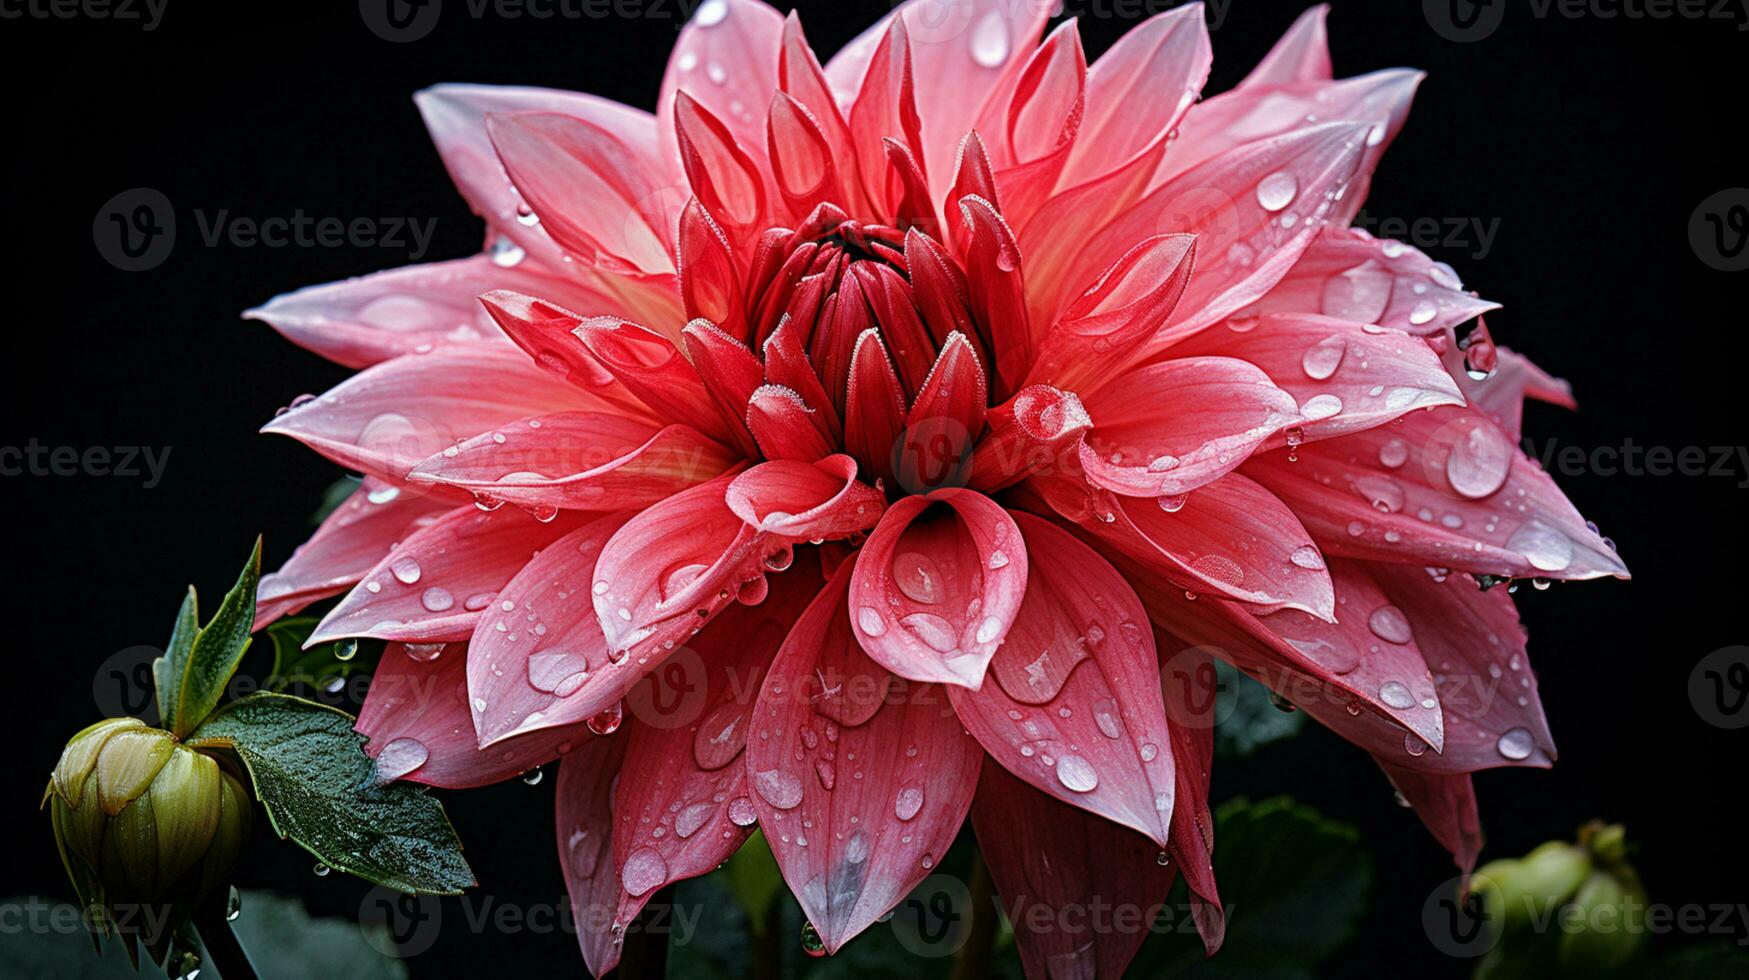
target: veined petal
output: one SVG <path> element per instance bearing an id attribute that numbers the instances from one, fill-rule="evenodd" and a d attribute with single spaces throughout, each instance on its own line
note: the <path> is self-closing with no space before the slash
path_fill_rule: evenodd
<path id="1" fill-rule="evenodd" d="M 721 474 L 740 460 L 738 455 L 683 425 L 666 425 L 594 412 L 569 412 L 518 421 L 483 434 L 432 456 L 409 473 L 411 483 L 447 486 L 473 494 L 476 500 L 512 503 L 538 513 L 559 509 L 598 511 L 647 505 Z"/>
<path id="2" fill-rule="evenodd" d="M 725 475 L 654 504 L 621 528 L 606 545 L 595 572 L 591 589 L 596 612 L 611 652 L 635 659 L 661 656 L 700 629 L 747 588 L 746 599 L 755 604 L 764 597 L 763 575 L 776 570 L 765 563 L 789 547 L 782 539 L 747 526 L 723 500 L 732 477 Z"/>
<path id="3" fill-rule="evenodd" d="M 537 367 L 525 354 L 506 343 L 454 346 L 399 358 L 365 370 L 321 396 L 297 406 L 263 427 L 262 432 L 292 436 L 342 466 L 401 485 L 415 465 L 457 442 L 519 419 L 582 407 L 590 400 L 564 381 Z"/>
<path id="4" fill-rule="evenodd" d="M 749 396 L 746 411 L 747 426 L 764 457 L 769 460 L 783 460 L 809 463 L 823 459 L 832 453 L 833 448 L 812 417 L 820 410 L 805 402 L 799 393 L 779 385 L 766 384 L 756 388 Z"/>
<path id="5" fill-rule="evenodd" d="M 471 706 L 471 727 L 483 747 L 539 729 L 577 725 L 610 708 L 652 667 L 611 658 L 587 588 L 605 543 L 632 515 L 626 512 L 595 519 L 559 538 L 531 559 L 483 606 L 468 649 L 468 695 Z"/>
<path id="6" fill-rule="evenodd" d="M 912 404 L 906 423 L 905 445 L 928 445 L 927 453 L 903 452 L 899 462 L 900 485 L 913 489 L 931 489 L 964 470 L 962 464 L 984 429 L 988 391 L 984 371 L 970 342 L 957 331 L 950 336 Z"/>
<path id="7" fill-rule="evenodd" d="M 613 811 L 614 788 L 631 733 L 623 729 L 610 736 L 587 739 L 561 759 L 556 782 L 556 831 L 559 855 L 581 950 L 589 971 L 599 978 L 618 966 L 625 928 L 643 908 L 647 898 L 633 897 L 622 888 L 612 850 L 616 822 Z"/>
<path id="8" fill-rule="evenodd" d="M 1206 80 L 1213 60 L 1204 12 L 1199 4 L 1186 4 L 1154 16 L 1124 34 L 1088 71 L 1085 117 L 1061 179 L 1062 186 L 1071 187 L 1102 177 L 1165 139 L 1194 103 Z"/>
<path id="9" fill-rule="evenodd" d="M 1433 775 L 1402 767 L 1384 759 L 1377 759 L 1380 765 L 1394 786 L 1415 811 L 1429 831 L 1453 856 L 1455 863 L 1466 875 L 1473 870 L 1483 844 L 1483 837 L 1472 775 Z"/>
<path id="10" fill-rule="evenodd" d="M 698 6 L 693 18 L 682 29 L 670 56 L 660 91 L 657 115 L 664 158 L 681 160 L 680 142 L 674 125 L 676 104 L 683 92 L 720 120 L 741 147 L 756 148 L 763 156 L 764 118 L 758 114 L 779 87 L 778 67 L 784 32 L 784 17 L 760 0 L 712 0 Z"/>
<path id="11" fill-rule="evenodd" d="M 1086 916 L 1060 921 L 1059 912 L 1069 909 L 1152 909 L 1167 899 L 1175 877 L 1175 868 L 1156 861 L 1159 845 L 1128 829 L 1042 793 L 996 765 L 984 765 L 970 814 L 980 848 L 1014 929 L 1015 941 L 1027 976 L 1074 980 L 1122 976 L 1150 932 L 1141 924 L 1131 928 L 1096 927 Z M 1043 929 L 1031 927 L 1041 921 L 1061 925 Z"/>
<path id="12" fill-rule="evenodd" d="M 388 645 L 375 670 L 355 728 L 369 739 L 363 749 L 376 761 L 376 779 L 385 782 L 398 779 L 449 789 L 473 788 L 500 782 L 556 759 L 564 752 L 592 736 L 579 725 L 550 729 L 510 740 L 486 750 L 476 744 L 468 698 L 468 645 L 459 642 L 434 653 L 421 646 Z"/>
<path id="13" fill-rule="evenodd" d="M 1337 555 L 1502 576 L 1578 580 L 1609 576 L 1628 578 L 1627 566 L 1578 513 L 1553 480 L 1480 413 L 1462 407 L 1411 413 L 1395 423 L 1302 448 L 1292 463 L 1279 451 L 1257 456 L 1242 470 L 1289 504 L 1324 551 Z"/>
<path id="14" fill-rule="evenodd" d="M 1129 497 L 1169 497 L 1188 493 L 1216 480 L 1240 466 L 1259 446 L 1300 418 L 1294 397 L 1276 386 L 1262 369 L 1235 357 L 1191 357 L 1161 362 L 1132 371 L 1086 398 L 1094 424 L 1082 437 L 1079 458 L 1089 483 Z"/>
<path id="15" fill-rule="evenodd" d="M 1271 381 L 1296 399 L 1301 420 L 1294 435 L 1305 442 L 1330 438 L 1379 426 L 1419 409 L 1464 404 L 1463 394 L 1425 340 L 1398 331 L 1309 314 L 1271 314 L 1256 319 L 1228 320 L 1229 330 L 1207 330 L 1172 347 L 1173 356 L 1216 355 L 1248 361 L 1264 371 Z"/>
<path id="16" fill-rule="evenodd" d="M 1045 334 L 1039 356 L 1027 374 L 1028 383 L 1045 383 L 1061 389 L 1084 391 L 1120 377 L 1143 356 L 1153 337 L 1171 317 L 1191 277 L 1195 261 L 1195 238 L 1190 235 L 1161 235 L 1137 244 L 1100 277 Z"/>
<path id="17" fill-rule="evenodd" d="M 687 425 L 725 445 L 749 448 L 742 444 L 748 438 L 739 420 L 724 416 L 694 367 L 671 340 L 636 324 L 614 317 L 599 317 L 582 321 L 572 331 L 593 357 L 627 389 L 659 416 Z"/>
<path id="18" fill-rule="evenodd" d="M 1009 513 L 983 495 L 962 489 L 943 489 L 927 495 L 902 498 L 886 511 L 861 553 L 851 585 L 852 624 L 861 643 L 872 658 L 903 678 L 921 682 L 939 682 L 976 689 L 983 684 L 986 667 L 1012 624 L 1024 597 L 1028 566 L 1025 542 Z"/>
<path id="19" fill-rule="evenodd" d="M 807 696 L 828 634 L 846 631 L 844 597 L 853 569 L 847 562 L 798 621 L 772 664 L 752 717 L 745 766 L 754 791 L 750 798 L 784 877 L 830 953 L 882 916 L 930 872 L 951 844 L 970 806 L 983 752 L 964 734 L 942 691 L 931 685 L 897 683 L 869 718 L 854 726 L 841 725 Z"/>
<path id="20" fill-rule="evenodd" d="M 878 480 L 895 480 L 895 461 L 902 445 L 906 409 L 904 396 L 877 329 L 870 328 L 857 338 L 850 365 L 849 380 L 845 396 L 845 448 L 856 460 L 862 471 Z"/>
<path id="21" fill-rule="evenodd" d="M 1176 783 L 1156 652 L 1145 609 L 1122 577 L 1090 547 L 1037 516 L 1014 513 L 1030 556 L 1026 596 L 988 670 L 998 682 L 973 690 L 950 686 L 947 690 L 961 722 L 998 763 L 1039 791 L 1144 834 L 1163 849 L 1168 841 Z"/>
<path id="22" fill-rule="evenodd" d="M 991 332 L 989 342 L 994 354 L 993 390 L 999 398 L 1020 387 L 1035 357 L 1043 325 L 1030 325 L 1025 300 L 1026 292 L 1020 247 L 1011 229 L 990 203 L 971 196 L 959 202 L 962 230 L 960 241 L 969 290 L 970 309 L 978 323 L 987 325 Z"/>
<path id="23" fill-rule="evenodd" d="M 341 592 L 358 582 L 398 543 L 419 527 L 453 508 L 453 502 L 405 492 L 397 487 L 368 479 L 325 519 L 313 535 L 276 571 L 263 576 L 259 584 L 254 628 L 259 631 L 282 616 L 296 613 L 313 602 Z"/>
<path id="24" fill-rule="evenodd" d="M 1177 785 L 1168 850 L 1189 888 L 1194 921 L 1210 957 L 1223 945 L 1226 921 L 1216 882 L 1212 860 L 1214 845 L 1214 825 L 1209 798 L 1216 718 L 1216 699 L 1221 683 L 1211 655 L 1202 648 L 1190 647 L 1156 628 L 1155 635 L 1162 662 L 1161 674 L 1163 697 L 1172 746 Z"/>
<path id="25" fill-rule="evenodd" d="M 732 479 L 725 494 L 726 505 L 743 521 L 757 530 L 798 540 L 840 539 L 875 526 L 886 506 L 884 494 L 857 480 L 856 462 L 846 455 L 832 455 L 815 462 L 775 460 L 756 465 Z"/>
<path id="26" fill-rule="evenodd" d="M 1006 219 L 1023 228 L 1056 185 L 1076 141 L 1085 107 L 1087 68 L 1076 19 L 1063 22 L 1035 52 L 1010 88 L 997 92 L 985 106 L 978 128 L 992 137 L 992 161 Z"/>
<path id="27" fill-rule="evenodd" d="M 1075 438 L 1085 432 L 1093 421 L 1076 395 L 1044 385 L 1032 385 L 1023 389 L 1007 402 L 987 413 L 988 434 L 975 448 L 967 485 L 973 489 L 990 494 L 1019 482 L 1034 473 L 1048 472 L 1055 468 L 1062 453 L 1073 447 Z"/>
<path id="28" fill-rule="evenodd" d="M 469 639 L 491 598 L 540 550 L 588 520 L 591 515 L 560 511 L 545 522 L 516 508 L 502 508 L 487 513 L 469 505 L 450 512 L 403 540 L 322 620 L 305 645 L 351 637 L 371 637 L 413 643 L 452 642 Z"/>
<path id="29" fill-rule="evenodd" d="M 1266 295 L 1238 315 L 1246 317 L 1271 313 L 1318 313 L 1347 321 L 1384 326 L 1421 335 L 1437 334 L 1500 306 L 1469 294 L 1450 265 L 1435 261 L 1417 249 L 1394 240 L 1375 238 L 1363 229 L 1326 226 L 1289 271 Z"/>

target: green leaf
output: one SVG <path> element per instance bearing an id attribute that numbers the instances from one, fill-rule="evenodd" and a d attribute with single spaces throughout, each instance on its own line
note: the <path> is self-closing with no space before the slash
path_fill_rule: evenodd
<path id="1" fill-rule="evenodd" d="M 389 887 L 411 892 L 454 894 L 476 883 L 440 802 L 420 787 L 405 782 L 377 783 L 371 759 L 362 750 L 364 738 L 353 731 L 354 718 L 343 711 L 282 694 L 260 693 L 225 706 L 201 727 L 190 741 L 192 746 L 233 748 L 247 768 L 276 833 L 303 846 L 325 865 Z"/>
<path id="2" fill-rule="evenodd" d="M 273 645 L 274 662 L 264 689 L 281 692 L 298 685 L 325 687 L 337 680 L 344 681 L 356 675 L 373 673 L 386 645 L 383 641 L 371 639 L 350 639 L 320 644 L 305 650 L 304 645 L 320 621 L 317 616 L 299 616 L 275 622 L 264 631 Z"/>
<path id="3" fill-rule="evenodd" d="M 1326 819 L 1316 811 L 1285 798 L 1254 803 L 1238 798 L 1216 809 L 1214 865 L 1222 900 L 1230 914 L 1225 943 L 1215 959 L 1205 960 L 1200 942 L 1193 934 L 1175 931 L 1149 940 L 1131 972 L 1138 977 L 1208 977 L 1239 974 L 1251 980 L 1307 980 L 1318 975 L 1317 964 L 1339 949 L 1353 934 L 1363 913 L 1371 878 L 1370 862 L 1353 827 Z M 1184 908 L 1182 882 L 1173 901 L 1175 909 Z"/>
<path id="4" fill-rule="evenodd" d="M 232 589 L 226 595 L 214 617 L 205 627 L 197 627 L 197 600 L 192 586 L 184 603 L 166 655 L 154 661 L 153 669 L 163 726 L 179 737 L 186 737 L 215 709 L 251 642 L 260 565 L 261 541 L 258 537 L 249 560 Z"/>
<path id="5" fill-rule="evenodd" d="M 1222 661 L 1216 660 L 1216 667 L 1220 681 L 1220 697 L 1229 700 L 1217 707 L 1215 717 L 1222 720 L 1215 730 L 1216 751 L 1221 758 L 1234 759 L 1247 756 L 1263 746 L 1297 735 L 1304 726 L 1304 714 L 1298 711 L 1285 711 L 1277 707 L 1272 694 L 1265 686 Z"/>

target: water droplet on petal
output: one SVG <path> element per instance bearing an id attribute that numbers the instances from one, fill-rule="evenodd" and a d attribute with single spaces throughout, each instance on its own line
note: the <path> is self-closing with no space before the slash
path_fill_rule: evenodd
<path id="1" fill-rule="evenodd" d="M 1369 628 L 1378 637 L 1394 644 L 1402 645 L 1410 643 L 1413 637 L 1410 624 L 1406 616 L 1396 606 L 1387 604 L 1379 607 L 1372 612 L 1368 621 Z"/>
<path id="2" fill-rule="evenodd" d="M 924 799 L 921 787 L 915 783 L 909 783 L 900 790 L 895 799 L 895 814 L 901 821 L 908 821 L 914 818 L 920 810 Z"/>
<path id="3" fill-rule="evenodd" d="M 402 778 L 422 766 L 429 758 L 429 749 L 417 739 L 409 737 L 400 737 L 387 743 L 374 762 L 374 774 L 378 782 L 385 783 Z"/>
<path id="4" fill-rule="evenodd" d="M 1502 757 L 1512 761 L 1520 761 L 1529 757 L 1535 749 L 1534 739 L 1528 728 L 1516 727 L 1502 734 L 1497 741 L 1497 750 Z"/>
<path id="5" fill-rule="evenodd" d="M 1090 792 L 1098 786 L 1098 778 L 1097 773 L 1091 764 L 1080 756 L 1071 754 L 1062 756 L 1058 761 L 1055 769 L 1059 782 L 1070 791 L 1081 793 Z"/>
<path id="6" fill-rule="evenodd" d="M 662 854 L 653 848 L 645 847 L 629 854 L 621 871 L 621 884 L 628 893 L 635 897 L 648 893 L 665 883 L 668 877 L 668 868 Z"/>
<path id="7" fill-rule="evenodd" d="M 410 557 L 402 557 L 394 561 L 391 565 L 391 571 L 394 577 L 403 584 L 410 585 L 417 583 L 422 575 L 422 569 L 418 562 Z"/>
<path id="8" fill-rule="evenodd" d="M 1302 358 L 1302 368 L 1309 378 L 1320 381 L 1328 379 L 1336 372 L 1346 354 L 1346 340 L 1339 335 L 1332 335 L 1307 349 Z"/>
<path id="9" fill-rule="evenodd" d="M 623 703 L 617 701 L 614 705 L 590 717 L 587 721 L 587 726 L 591 732 L 599 736 L 605 736 L 613 734 L 620 726 L 623 720 Z"/>
<path id="10" fill-rule="evenodd" d="M 1292 174 L 1278 171 L 1267 176 L 1258 184 L 1256 191 L 1257 201 L 1266 211 L 1277 212 L 1289 206 L 1296 197 L 1298 189 L 1297 180 Z"/>
<path id="11" fill-rule="evenodd" d="M 994 68 L 1001 66 L 1008 59 L 1010 43 L 1006 18 L 1000 10 L 992 10 L 983 17 L 976 26 L 971 37 L 971 50 L 974 60 L 983 67 Z"/>
<path id="12" fill-rule="evenodd" d="M 768 803 L 777 809 L 784 810 L 792 809 L 800 803 L 802 798 L 802 787 L 799 779 L 789 773 L 779 770 L 766 770 L 754 774 L 754 787 Z"/>

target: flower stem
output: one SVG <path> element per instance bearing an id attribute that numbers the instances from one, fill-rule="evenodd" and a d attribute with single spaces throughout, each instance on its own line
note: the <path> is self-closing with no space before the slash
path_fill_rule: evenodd
<path id="1" fill-rule="evenodd" d="M 207 902 L 195 915 L 194 922 L 205 950 L 207 959 L 224 980 L 257 980 L 258 975 L 242 946 L 238 941 L 227 918 L 225 901 Z"/>
<path id="2" fill-rule="evenodd" d="M 979 851 L 973 850 L 969 872 L 970 907 L 967 911 L 970 921 L 968 939 L 955 956 L 951 980 L 978 980 L 990 976 L 995 943 L 998 932 L 992 879 Z"/>

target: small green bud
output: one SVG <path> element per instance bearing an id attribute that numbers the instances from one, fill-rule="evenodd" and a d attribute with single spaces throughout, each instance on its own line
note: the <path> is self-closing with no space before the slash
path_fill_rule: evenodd
<path id="1" fill-rule="evenodd" d="M 1582 849 L 1563 842 L 1556 841 L 1543 844 L 1516 862 L 1495 862 L 1477 872 L 1478 877 L 1496 865 L 1514 865 L 1497 869 L 1488 878 L 1499 893 L 1487 895 L 1499 904 L 1489 906 L 1491 915 L 1509 931 L 1529 924 L 1545 928 L 1552 924 L 1552 913 L 1576 891 L 1592 870 L 1590 856 Z"/>
<path id="2" fill-rule="evenodd" d="M 1626 875 L 1597 871 L 1591 874 L 1580 887 L 1564 914 L 1559 949 L 1560 961 L 1568 971 L 1578 975 L 1595 975 L 1620 969 L 1637 953 L 1646 940 L 1644 915 L 1648 899 L 1631 870 Z"/>
<path id="3" fill-rule="evenodd" d="M 148 948 L 155 962 L 163 962 L 176 932 L 196 907 L 219 892 L 234 867 L 251 825 L 252 807 L 245 786 L 228 761 L 184 746 L 171 733 L 149 727 L 134 718 L 105 720 L 82 731 L 68 742 L 44 795 L 61 858 L 82 904 L 92 912 L 104 934 L 114 930 Z"/>

